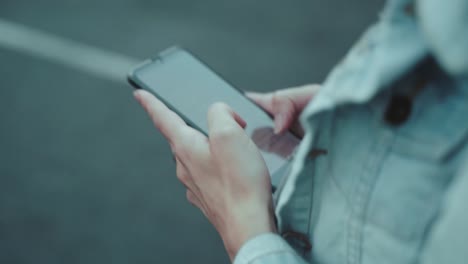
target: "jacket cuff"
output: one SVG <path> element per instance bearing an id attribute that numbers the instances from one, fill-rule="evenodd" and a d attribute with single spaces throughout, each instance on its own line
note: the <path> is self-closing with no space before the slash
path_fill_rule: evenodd
<path id="1" fill-rule="evenodd" d="M 294 258 L 300 258 L 296 253 L 282 237 L 276 234 L 271 233 L 267 233 L 255 237 L 246 242 L 241 248 L 235 258 L 232 264 L 251 264 L 258 260 L 259 262 L 263 258 L 269 258 L 273 255 L 282 255 L 284 254 L 289 255 Z"/>

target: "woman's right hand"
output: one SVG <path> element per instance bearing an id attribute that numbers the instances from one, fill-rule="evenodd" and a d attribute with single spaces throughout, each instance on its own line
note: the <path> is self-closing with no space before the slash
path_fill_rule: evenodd
<path id="1" fill-rule="evenodd" d="M 253 101 L 267 112 L 273 116 L 275 124 L 275 133 L 279 134 L 289 130 L 301 138 L 303 137 L 304 133 L 303 129 L 300 124 L 298 119 L 303 110 L 320 88 L 320 85 L 307 85 L 298 87 L 289 88 L 268 93 L 263 93 L 247 92 L 246 96 Z"/>

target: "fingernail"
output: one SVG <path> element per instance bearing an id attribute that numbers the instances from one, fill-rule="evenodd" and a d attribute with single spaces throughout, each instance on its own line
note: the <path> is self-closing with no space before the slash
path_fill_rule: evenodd
<path id="1" fill-rule="evenodd" d="M 141 97 L 141 91 L 139 90 L 134 90 L 133 93 L 134 98 L 138 101 L 140 101 Z"/>

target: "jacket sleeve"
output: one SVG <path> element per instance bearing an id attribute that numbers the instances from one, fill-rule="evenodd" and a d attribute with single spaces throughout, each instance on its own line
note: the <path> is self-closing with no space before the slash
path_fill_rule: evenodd
<path id="1" fill-rule="evenodd" d="M 250 240 L 242 246 L 234 260 L 233 264 L 306 264 L 307 262 L 300 257 L 287 243 L 282 237 L 276 234 L 269 233 L 260 235 Z"/>
<path id="2" fill-rule="evenodd" d="M 468 36 L 467 32 L 468 22 L 468 0 L 417 0 L 417 10 L 421 29 L 426 42 L 431 50 L 434 56 L 445 70 L 452 75 L 457 76 L 468 76 L 468 60 L 466 59 L 468 55 Z"/>
<path id="3" fill-rule="evenodd" d="M 468 166 L 465 167 L 453 182 L 447 193 L 446 200 L 443 206 L 443 210 L 434 224 L 421 255 L 420 264 L 430 264 L 451 263 L 449 264 L 467 263 L 468 257 Z"/>

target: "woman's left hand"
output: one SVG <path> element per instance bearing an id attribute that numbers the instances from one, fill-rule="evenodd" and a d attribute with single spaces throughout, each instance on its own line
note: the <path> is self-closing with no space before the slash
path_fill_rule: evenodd
<path id="1" fill-rule="evenodd" d="M 209 137 L 188 126 L 181 118 L 148 92 L 141 90 L 137 90 L 134 95 L 150 116 L 155 125 L 168 140 L 176 160 L 176 171 L 178 179 L 187 187 L 187 199 L 194 205 L 200 209 L 217 230 L 222 238 L 227 251 L 232 260 L 242 245 L 248 240 L 262 233 L 275 232 L 270 177 L 264 161 L 256 146 L 243 130 L 247 123 L 243 120 L 226 105 L 222 103 L 215 103 L 208 112 Z"/>

